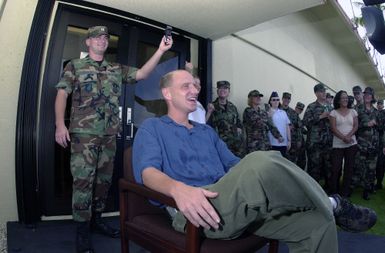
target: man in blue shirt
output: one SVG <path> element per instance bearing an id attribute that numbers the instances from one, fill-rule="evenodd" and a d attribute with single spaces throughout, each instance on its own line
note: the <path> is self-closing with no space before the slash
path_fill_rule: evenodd
<path id="1" fill-rule="evenodd" d="M 205 237 L 221 239 L 230 239 L 239 236 L 246 230 L 250 230 L 257 235 L 284 241 L 289 247 L 291 252 L 338 252 L 338 246 L 336 232 L 336 223 L 343 229 L 355 232 L 365 231 L 376 223 L 376 215 L 374 211 L 367 208 L 356 206 L 336 195 L 329 198 L 317 183 L 301 169 L 281 156 L 278 152 L 269 152 L 259 151 L 251 153 L 241 160 L 233 155 L 211 127 L 188 120 L 188 113 L 195 110 L 198 93 L 192 75 L 182 69 L 168 73 L 162 78 L 160 85 L 162 93 L 168 107 L 168 114 L 160 118 L 147 119 L 140 127 L 135 138 L 133 152 L 134 175 L 136 180 L 150 188 L 174 198 L 179 210 L 173 218 L 173 227 L 183 233 L 187 219 L 197 227 L 202 226 Z"/>

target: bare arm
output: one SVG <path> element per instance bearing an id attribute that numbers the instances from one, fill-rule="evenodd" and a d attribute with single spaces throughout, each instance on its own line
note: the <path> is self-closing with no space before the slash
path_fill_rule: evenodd
<path id="1" fill-rule="evenodd" d="M 142 171 L 142 177 L 144 185 L 154 190 L 162 193 L 173 198 L 177 204 L 178 208 L 189 221 L 197 227 L 201 226 L 207 229 L 211 227 L 218 230 L 220 219 L 214 208 L 206 198 L 215 198 L 219 193 L 209 191 L 198 187 L 192 187 L 171 178 L 162 172 L 153 167 L 149 167 Z"/>
<path id="2" fill-rule="evenodd" d="M 55 137 L 56 142 L 61 146 L 65 148 L 67 147 L 67 141 L 70 141 L 70 138 L 68 130 L 66 126 L 65 125 L 64 118 L 67 101 L 68 94 L 67 93 L 64 89 L 58 89 L 56 98 L 55 103 L 55 122 L 56 126 Z"/>
<path id="3" fill-rule="evenodd" d="M 163 37 L 161 41 L 158 49 L 146 63 L 137 71 L 136 78 L 137 81 L 147 78 L 149 75 L 154 69 L 159 62 L 161 58 L 164 53 L 165 52 L 170 49 L 173 43 L 172 38 L 173 37 L 169 37 L 166 42 L 166 37 Z"/>

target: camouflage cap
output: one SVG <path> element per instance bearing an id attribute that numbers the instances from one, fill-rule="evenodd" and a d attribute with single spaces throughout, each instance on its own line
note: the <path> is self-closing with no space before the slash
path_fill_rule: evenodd
<path id="1" fill-rule="evenodd" d="M 362 92 L 362 88 L 359 86 L 357 85 L 352 88 L 353 93 L 356 92 Z"/>
<path id="2" fill-rule="evenodd" d="M 217 86 L 218 90 L 220 88 L 230 88 L 230 83 L 228 81 L 222 80 L 224 81 L 217 81 Z"/>
<path id="3" fill-rule="evenodd" d="M 248 97 L 248 98 L 253 97 L 263 97 L 263 93 L 262 95 L 258 90 L 253 90 L 249 92 Z"/>
<path id="4" fill-rule="evenodd" d="M 109 37 L 108 28 L 105 26 L 96 26 L 88 28 L 87 38 L 93 37 L 97 37 L 101 35 L 105 35 Z"/>
<path id="5" fill-rule="evenodd" d="M 319 83 L 315 85 L 313 89 L 314 89 L 314 92 L 325 91 L 326 90 L 324 84 L 323 83 Z"/>
<path id="6" fill-rule="evenodd" d="M 292 99 L 291 98 L 291 94 L 287 92 L 283 92 L 282 98 Z"/>
<path id="7" fill-rule="evenodd" d="M 296 107 L 302 110 L 306 107 L 305 106 L 303 103 L 299 102 L 297 102 Z"/>
<path id="8" fill-rule="evenodd" d="M 382 104 L 383 106 L 384 102 L 381 98 L 380 100 L 377 100 L 377 104 Z"/>

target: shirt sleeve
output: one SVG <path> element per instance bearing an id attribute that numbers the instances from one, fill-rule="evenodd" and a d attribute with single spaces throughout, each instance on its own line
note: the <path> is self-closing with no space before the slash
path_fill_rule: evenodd
<path id="1" fill-rule="evenodd" d="M 63 70 L 62 76 L 59 82 L 56 86 L 57 89 L 63 89 L 69 94 L 73 92 L 75 79 L 76 78 L 74 65 L 73 64 L 71 60 L 70 62 L 68 62 Z"/>
<path id="2" fill-rule="evenodd" d="M 162 165 L 162 153 L 161 148 L 154 134 L 149 130 L 151 128 L 145 127 L 144 122 L 137 132 L 134 140 L 133 149 L 133 157 L 132 161 L 133 163 L 134 177 L 137 183 L 143 184 L 142 175 L 143 170 L 149 167 L 153 167 L 161 171 Z"/>
<path id="3" fill-rule="evenodd" d="M 335 119 L 336 117 L 336 111 L 334 110 L 332 110 L 330 114 L 330 116 L 334 117 Z M 354 117 L 354 114 L 353 115 Z"/>
<path id="4" fill-rule="evenodd" d="M 122 77 L 123 81 L 127 82 L 129 84 L 134 84 L 138 81 L 136 79 L 137 71 L 138 69 L 134 67 L 123 65 L 122 66 Z"/>

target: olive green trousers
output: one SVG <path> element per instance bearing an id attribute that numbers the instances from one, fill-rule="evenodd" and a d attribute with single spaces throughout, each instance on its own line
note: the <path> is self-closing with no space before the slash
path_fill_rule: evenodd
<path id="1" fill-rule="evenodd" d="M 230 239 L 238 237 L 247 230 L 259 236 L 275 239 L 285 242 L 292 253 L 307 252 L 331 253 L 338 252 L 338 246 L 336 228 L 330 200 L 318 183 L 299 167 L 283 157 L 276 151 L 257 151 L 246 156 L 223 177 L 217 183 L 204 187 L 210 191 L 219 192 L 218 196 L 210 201 L 217 211 L 221 218 L 220 228 L 216 230 L 211 229 L 202 231 L 208 238 L 223 239 Z M 176 230 L 184 232 L 186 221 L 183 215 L 179 211 L 173 220 L 173 225 Z"/>

